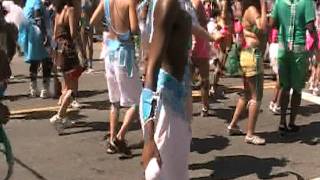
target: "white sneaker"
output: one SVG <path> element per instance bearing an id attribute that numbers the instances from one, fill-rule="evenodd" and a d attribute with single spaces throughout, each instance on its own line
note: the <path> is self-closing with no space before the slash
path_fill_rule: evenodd
<path id="1" fill-rule="evenodd" d="M 33 98 L 37 97 L 38 92 L 37 91 L 36 89 L 30 89 L 30 96 Z"/>
<path id="2" fill-rule="evenodd" d="M 309 88 L 308 89 L 309 91 L 313 91 L 314 87 L 313 83 L 311 81 L 309 84 Z"/>
<path id="3" fill-rule="evenodd" d="M 48 90 L 42 89 L 44 90 L 41 90 L 40 94 L 40 98 L 45 99 L 50 97 Z"/>
<path id="4" fill-rule="evenodd" d="M 270 101 L 269 108 L 269 110 L 273 112 L 274 106 L 275 108 L 275 103 L 272 101 Z"/>
<path id="5" fill-rule="evenodd" d="M 50 122 L 54 127 L 55 129 L 58 133 L 58 135 L 62 135 L 63 133 L 64 127 L 63 122 L 63 118 L 61 117 L 57 114 L 55 115 L 54 116 L 50 118 Z"/>
<path id="6" fill-rule="evenodd" d="M 317 87 L 312 90 L 312 94 L 315 96 L 319 96 L 319 89 Z"/>
<path id="7" fill-rule="evenodd" d="M 37 83 L 38 82 L 34 81 L 30 83 L 30 87 L 29 88 L 30 92 L 30 96 L 33 97 L 37 97 L 38 94 Z"/>
<path id="8" fill-rule="evenodd" d="M 88 68 L 86 72 L 86 74 L 90 74 L 95 71 L 94 70 L 93 68 Z"/>
<path id="9" fill-rule="evenodd" d="M 81 108 L 81 104 L 76 100 L 73 100 L 72 104 L 71 102 L 71 107 L 77 109 Z"/>
<path id="10" fill-rule="evenodd" d="M 63 118 L 61 117 L 57 114 L 56 114 L 50 118 L 50 123 L 54 124 L 55 123 L 59 121 L 62 122 Z"/>
<path id="11" fill-rule="evenodd" d="M 278 106 L 275 102 L 274 107 L 272 111 L 274 114 L 280 114 L 281 109 L 280 106 Z"/>

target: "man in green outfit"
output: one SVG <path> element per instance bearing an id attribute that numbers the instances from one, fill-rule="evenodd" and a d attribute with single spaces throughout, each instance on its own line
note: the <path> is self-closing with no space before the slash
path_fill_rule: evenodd
<path id="1" fill-rule="evenodd" d="M 280 120 L 279 130 L 281 134 L 288 132 L 295 132 L 299 131 L 299 127 L 295 123 L 296 118 L 301 102 L 301 92 L 304 87 L 307 73 L 308 64 L 307 57 L 307 52 L 305 51 L 306 33 L 307 29 L 315 41 L 314 47 L 316 47 L 318 40 L 317 34 L 314 22 L 315 20 L 315 3 L 311 0 L 276 0 L 271 15 L 271 25 L 279 29 L 279 46 L 278 59 L 279 69 L 280 85 L 282 89 L 282 92 L 280 96 L 281 116 L 281 122 Z M 290 89 L 294 89 L 291 98 L 291 111 L 289 124 L 286 121 L 286 112 L 288 107 L 290 96 Z"/>

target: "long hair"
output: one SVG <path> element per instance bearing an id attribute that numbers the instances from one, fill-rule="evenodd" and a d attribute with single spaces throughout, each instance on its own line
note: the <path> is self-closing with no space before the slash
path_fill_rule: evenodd
<path id="1" fill-rule="evenodd" d="M 259 0 L 242 0 L 242 15 L 244 15 L 245 11 L 251 6 L 253 6 L 257 9 L 260 14 L 261 12 L 260 13 L 261 9 L 261 5 Z"/>
<path id="2" fill-rule="evenodd" d="M 64 6 L 68 5 L 69 6 L 73 6 L 72 1 L 70 0 L 54 0 L 53 3 L 54 7 L 56 8 L 56 12 L 59 13 L 61 13 L 62 9 L 63 11 Z"/>

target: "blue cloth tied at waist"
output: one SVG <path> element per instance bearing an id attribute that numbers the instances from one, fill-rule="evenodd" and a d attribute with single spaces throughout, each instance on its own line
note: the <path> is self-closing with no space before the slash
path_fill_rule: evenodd
<path id="1" fill-rule="evenodd" d="M 109 58 L 109 62 L 112 63 L 116 62 L 121 67 L 125 67 L 127 71 L 129 77 L 132 77 L 133 75 L 133 67 L 135 63 L 135 47 L 133 43 L 134 42 L 129 42 L 127 41 L 123 42 L 116 39 L 109 39 L 106 41 L 106 45 L 108 49 L 107 52 L 108 52 L 107 55 Z"/>
<path id="2" fill-rule="evenodd" d="M 188 94 L 185 81 L 180 82 L 175 78 L 164 70 L 162 69 L 161 68 L 158 76 L 157 91 L 158 92 L 160 92 L 160 103 L 163 104 L 167 105 L 175 112 L 182 115 L 184 118 L 186 115 L 185 105 L 186 103 L 186 97 Z"/>

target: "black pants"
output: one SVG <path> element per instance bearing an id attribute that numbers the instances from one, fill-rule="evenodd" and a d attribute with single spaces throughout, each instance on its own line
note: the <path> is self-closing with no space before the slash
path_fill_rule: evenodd
<path id="1" fill-rule="evenodd" d="M 38 61 L 31 61 L 29 70 L 30 74 L 31 81 L 35 81 L 37 80 L 37 76 L 38 70 L 40 66 L 40 64 L 42 65 L 43 79 L 44 84 L 45 82 L 45 81 L 51 77 L 52 66 L 52 62 L 51 59 L 44 59 L 46 60 Z"/>

